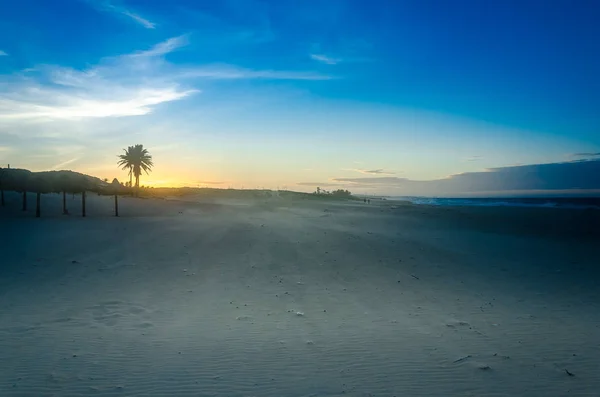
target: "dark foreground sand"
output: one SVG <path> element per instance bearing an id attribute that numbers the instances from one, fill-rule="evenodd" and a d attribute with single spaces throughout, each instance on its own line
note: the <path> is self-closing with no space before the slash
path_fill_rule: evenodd
<path id="1" fill-rule="evenodd" d="M 44 198 L 44 217 L 37 219 L 18 213 L 18 197 L 11 196 L 7 207 L 0 209 L 0 396 L 401 396 L 600 396 L 600 225 L 598 211 L 508 208 L 440 208 L 379 203 L 372 205 L 284 199 L 277 196 L 252 200 L 121 200 L 121 218 L 110 217 L 110 198 L 89 197 L 87 218 L 60 215 L 60 197 Z M 78 203 L 69 198 L 73 215 Z"/>

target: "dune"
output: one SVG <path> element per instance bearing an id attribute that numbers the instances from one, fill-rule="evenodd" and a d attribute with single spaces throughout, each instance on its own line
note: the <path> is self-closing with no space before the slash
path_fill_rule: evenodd
<path id="1" fill-rule="evenodd" d="M 373 203 L 310 200 L 274 195 L 252 198 L 184 197 L 159 200 L 120 198 L 120 218 L 112 216 L 112 198 L 89 194 L 87 218 L 77 217 L 81 200 L 68 196 L 70 216 L 62 216 L 60 195 L 42 195 L 42 218 L 20 211 L 20 195 L 7 193 L 6 206 L 0 209 L 0 396 L 411 396 L 591 396 L 600 394 L 600 292 L 598 288 L 600 239 L 598 211 L 533 208 L 440 208 L 385 201 Z"/>

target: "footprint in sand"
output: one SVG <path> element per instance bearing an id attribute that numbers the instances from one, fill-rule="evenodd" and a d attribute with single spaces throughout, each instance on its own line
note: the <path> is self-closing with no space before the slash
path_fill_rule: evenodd
<path id="1" fill-rule="evenodd" d="M 473 327 L 470 323 L 464 321 L 456 320 L 452 320 L 444 324 L 447 326 L 446 327 L 454 329 L 456 331 L 459 329 L 467 329 L 474 333 L 484 337 L 486 337 L 486 335 Z"/>
<path id="2" fill-rule="evenodd" d="M 453 320 L 446 323 L 446 327 L 451 328 L 457 328 L 466 327 L 470 327 L 470 324 L 467 322 L 457 320 Z"/>
<path id="3" fill-rule="evenodd" d="M 150 321 L 152 312 L 145 307 L 121 301 L 107 301 L 94 306 L 88 309 L 92 319 L 92 323 L 105 326 L 127 326 L 135 328 L 148 328 L 153 327 L 153 323 Z"/>

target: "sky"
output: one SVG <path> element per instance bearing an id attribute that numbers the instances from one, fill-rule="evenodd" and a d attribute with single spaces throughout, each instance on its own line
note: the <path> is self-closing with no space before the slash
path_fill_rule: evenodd
<path id="1" fill-rule="evenodd" d="M 506 0 L 499 3 L 475 0 L 324 0 L 169 0 L 0 0 L 0 163 L 36 171 L 69 169 L 104 178 L 127 180 L 127 173 L 116 166 L 117 156 L 127 146 L 142 143 L 154 157 L 155 171 L 141 177 L 141 185 L 288 189 L 302 191 L 343 188 L 358 193 L 398 195 L 483 194 L 500 191 L 600 189 L 600 114 L 600 3 L 593 1 Z M 565 185 L 567 172 L 584 176 Z"/>

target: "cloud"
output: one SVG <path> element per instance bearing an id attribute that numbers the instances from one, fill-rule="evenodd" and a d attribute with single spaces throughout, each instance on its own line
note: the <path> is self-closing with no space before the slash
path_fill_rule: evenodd
<path id="1" fill-rule="evenodd" d="M 354 171 L 356 171 L 364 174 L 383 175 L 393 175 L 396 173 L 391 172 L 387 172 L 382 169 L 367 170 L 359 169 L 358 169 Z"/>
<path id="2" fill-rule="evenodd" d="M 122 55 L 104 58 L 95 66 L 82 70 L 54 65 L 40 65 L 25 73 L 0 76 L 0 121 L 21 121 L 25 120 L 48 121 L 59 119 L 66 120 L 147 115 L 161 104 L 181 100 L 199 92 L 196 86 L 201 79 L 220 80 L 243 79 L 303 80 L 326 80 L 333 77 L 312 72 L 298 71 L 254 70 L 226 64 L 197 66 L 184 68 L 168 62 L 164 56 L 186 46 L 189 42 L 188 36 L 184 35 L 168 39 L 155 45 L 149 49 Z"/>
<path id="3" fill-rule="evenodd" d="M 337 182 L 357 184 L 364 185 L 372 185 L 393 186 L 400 185 L 406 182 L 410 182 L 410 180 L 405 178 L 393 177 L 363 177 L 359 178 L 333 178 L 333 180 Z"/>
<path id="4" fill-rule="evenodd" d="M 341 60 L 343 59 L 329 56 L 322 54 L 310 54 L 311 59 L 312 59 L 319 62 L 330 65 L 335 65 L 343 61 Z"/>
<path id="5" fill-rule="evenodd" d="M 354 168 L 350 169 L 342 169 L 345 171 L 350 171 L 371 175 L 395 175 L 395 173 L 394 172 L 386 171 L 383 169 L 374 169 L 370 170 L 362 169 L 357 169 Z"/>
<path id="6" fill-rule="evenodd" d="M 600 156 L 600 152 L 584 152 L 582 153 L 575 153 L 571 156 L 578 157 L 596 157 Z"/>
<path id="7" fill-rule="evenodd" d="M 8 53 L 4 52 L 6 51 L 0 50 L 0 56 L 8 56 Z"/>
<path id="8" fill-rule="evenodd" d="M 129 116 L 140 116 L 150 113 L 153 106 L 166 102 L 179 100 L 197 91 L 191 90 L 180 92 L 168 89 L 157 90 L 147 89 L 140 89 L 136 92 L 129 92 L 128 97 L 121 100 L 109 99 L 73 99 L 69 97 L 59 97 L 54 104 L 24 106 L 17 102 L 0 100 L 0 119 L 26 119 L 37 118 L 60 119 L 72 119 Z M 10 109 L 22 109 L 14 113 L 10 113 Z M 8 110 L 3 114 L 3 110 Z"/>
<path id="9" fill-rule="evenodd" d="M 465 159 L 465 161 L 470 162 L 479 161 L 483 159 L 485 157 L 481 156 L 478 156 L 472 156 Z"/>
<path id="10" fill-rule="evenodd" d="M 131 18 L 140 24 L 149 29 L 153 29 L 155 28 L 155 24 L 146 19 L 145 19 L 138 15 L 126 10 L 123 10 L 119 12 L 123 13 L 122 14 Z"/>
<path id="11" fill-rule="evenodd" d="M 343 184 L 328 182 L 300 182 L 295 184 L 301 186 L 320 187 L 335 187 L 340 186 Z"/>
<path id="12" fill-rule="evenodd" d="M 185 37 L 181 36 L 161 42 L 148 50 L 104 59 L 100 63 L 85 70 L 81 70 L 53 65 L 41 65 L 25 75 L 16 75 L 0 76 L 0 120 L 38 120 L 73 119 L 148 115 L 158 104 L 180 100 L 199 91 L 190 87 L 182 87 L 185 83 L 173 75 L 171 65 L 164 60 L 163 56 L 186 44 Z"/>
<path id="13" fill-rule="evenodd" d="M 108 0 L 84 0 L 95 8 L 101 11 L 110 12 L 116 13 L 127 17 L 148 29 L 155 29 L 156 24 L 143 17 L 136 13 L 122 6 L 116 5 L 112 2 Z"/>
<path id="14" fill-rule="evenodd" d="M 320 43 L 313 43 L 308 50 L 308 55 L 313 60 L 328 65 L 336 65 L 342 63 L 367 63 L 377 61 L 368 54 L 372 52 L 371 45 L 363 40 L 342 39 L 327 43 L 325 46 Z"/>
<path id="15" fill-rule="evenodd" d="M 130 55 L 132 57 L 153 57 L 165 55 L 185 46 L 189 44 L 189 35 L 182 35 L 180 36 L 171 38 L 167 40 L 157 44 L 150 49 L 143 51 L 139 51 Z"/>
<path id="16" fill-rule="evenodd" d="M 81 158 L 77 157 L 74 157 L 76 158 L 73 158 L 58 164 L 52 167 L 52 170 L 60 170 L 64 169 L 64 167 L 79 160 Z"/>
<path id="17" fill-rule="evenodd" d="M 248 69 L 231 65 L 216 64 L 193 68 L 185 72 L 185 76 L 191 78 L 195 77 L 200 78 L 229 80 L 230 79 L 260 79 L 283 80 L 329 80 L 335 78 L 332 76 L 315 72 L 295 71 L 259 70 Z"/>
<path id="18" fill-rule="evenodd" d="M 559 163 L 539 164 L 493 168 L 480 172 L 471 172 L 454 175 L 447 178 L 427 181 L 411 180 L 407 178 L 389 177 L 339 178 L 333 178 L 334 182 L 350 184 L 355 188 L 370 188 L 391 189 L 401 195 L 446 196 L 508 191 L 514 192 L 541 191 L 580 191 L 600 189 L 600 160 L 585 160 Z"/>

